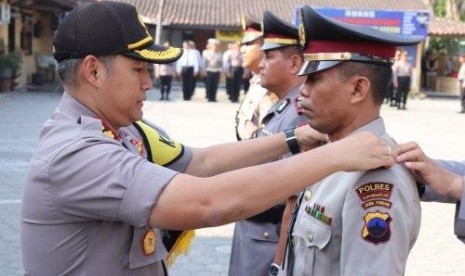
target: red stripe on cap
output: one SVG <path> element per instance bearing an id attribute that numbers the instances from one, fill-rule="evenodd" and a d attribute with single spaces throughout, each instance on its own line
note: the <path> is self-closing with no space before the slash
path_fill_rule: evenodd
<path id="1" fill-rule="evenodd" d="M 359 54 L 370 55 L 388 58 L 394 57 L 396 46 L 387 44 L 368 42 L 352 42 L 348 41 L 344 42 L 340 41 L 311 41 L 305 51 L 305 53 L 310 53 L 314 54 L 319 53 L 346 52 L 359 53 Z"/>
<path id="2" fill-rule="evenodd" d="M 244 32 L 261 32 L 261 31 L 260 29 L 249 26 L 249 28 L 248 26 Z"/>
<path id="3" fill-rule="evenodd" d="M 265 33 L 265 38 L 287 38 L 298 39 L 293 37 L 292 37 L 281 34 L 273 33 Z"/>

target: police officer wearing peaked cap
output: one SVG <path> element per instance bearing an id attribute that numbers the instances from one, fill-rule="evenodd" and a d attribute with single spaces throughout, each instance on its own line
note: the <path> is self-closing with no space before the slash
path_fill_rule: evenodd
<path id="1" fill-rule="evenodd" d="M 250 71 L 253 74 L 249 81 L 250 84 L 248 92 L 242 101 L 235 115 L 235 127 L 237 140 L 244 140 L 254 138 L 261 122 L 269 109 L 276 103 L 277 99 L 275 95 L 260 85 L 261 77 L 259 74 L 259 64 L 263 57 L 263 52 L 260 50 L 263 44 L 263 35 L 261 23 L 251 15 L 243 15 L 241 20 L 243 32 L 243 39 L 241 40 L 242 48 L 242 64 L 243 68 Z"/>
<path id="2" fill-rule="evenodd" d="M 265 11 L 263 15 L 263 26 L 264 43 L 261 48 L 265 56 L 260 63 L 261 86 L 275 93 L 279 100 L 267 113 L 261 123 L 257 133 L 257 138 L 294 128 L 306 124 L 307 118 L 299 114 L 296 102 L 299 94 L 297 90 L 305 79 L 297 76 L 303 62 L 302 53 L 299 43 L 298 30 L 296 26 L 281 19 L 269 11 Z M 236 223 L 233 239 L 229 275 L 267 275 L 271 264 L 273 263 L 278 242 L 280 238 L 280 233 L 285 233 L 281 227 L 281 222 L 285 205 L 283 202 L 255 216 Z M 293 147 L 293 153 L 297 153 L 301 150 L 297 147 Z M 289 130 L 289 137 L 293 136 Z M 291 154 L 283 156 L 287 158 Z"/>
<path id="3" fill-rule="evenodd" d="M 294 25 L 289 22 L 285 21 L 278 17 L 270 11 L 266 10 L 263 14 L 263 22 L 264 40 L 264 44 L 261 49 L 264 51 L 285 47 L 292 46 L 300 46 L 299 41 L 299 37 L 298 28 Z"/>
<path id="4" fill-rule="evenodd" d="M 340 22 L 321 15 L 317 12 L 308 6 L 304 6 L 301 11 L 301 23 L 299 29 L 300 42 L 305 49 L 304 58 L 305 62 L 299 75 L 307 75 L 328 69 L 339 64 L 344 61 L 352 61 L 391 66 L 396 47 L 401 46 L 406 46 L 418 44 L 422 40 L 402 37 L 386 33 L 370 27 Z"/>
<path id="5" fill-rule="evenodd" d="M 241 23 L 243 32 L 243 37 L 241 41 L 242 45 L 250 43 L 258 39 L 263 37 L 262 27 L 259 20 L 255 19 L 253 16 L 249 15 L 242 15 L 241 19 Z"/>
<path id="6" fill-rule="evenodd" d="M 421 213 L 417 189 L 413 177 L 404 166 L 397 164 L 390 168 L 356 172 L 338 172 L 307 188 L 299 198 L 290 226 L 285 259 L 279 275 L 404 275 L 408 255 L 415 242 L 419 233 Z M 301 97 L 300 110 L 308 117 L 310 126 L 323 133 L 327 133 L 332 142 L 365 130 L 370 131 L 388 143 L 387 154 L 391 153 L 396 142 L 386 133 L 380 111 L 385 91 L 390 80 L 391 70 L 391 60 L 397 46 L 415 45 L 420 41 L 385 33 L 369 27 L 340 22 L 323 16 L 308 6 L 301 8 L 299 31 L 300 41 L 304 47 L 304 64 L 299 74 L 308 78 L 300 89 Z"/>

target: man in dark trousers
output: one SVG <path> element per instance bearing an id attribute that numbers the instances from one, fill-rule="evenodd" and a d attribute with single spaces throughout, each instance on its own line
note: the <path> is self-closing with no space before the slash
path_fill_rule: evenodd
<path id="1" fill-rule="evenodd" d="M 201 61 L 201 57 L 200 52 L 191 46 L 191 41 L 187 40 L 183 42 L 183 54 L 179 59 L 176 64 L 176 71 L 178 76 L 181 76 L 182 83 L 183 99 L 189 101 L 192 97 L 195 89 L 196 79 L 199 73 Z"/>

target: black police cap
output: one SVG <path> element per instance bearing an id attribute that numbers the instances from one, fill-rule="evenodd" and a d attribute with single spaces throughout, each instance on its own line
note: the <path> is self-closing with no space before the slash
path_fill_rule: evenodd
<path id="1" fill-rule="evenodd" d="M 397 35 L 386 33 L 370 27 L 342 22 L 335 20 L 320 14 L 314 10 L 309 6 L 303 6 L 300 12 L 300 19 L 299 32 L 300 42 L 304 49 L 304 63 L 298 75 L 306 75 L 331 68 L 345 61 L 352 61 L 377 64 L 390 66 L 397 47 L 417 44 L 422 40 L 402 37 Z"/>
<path id="2" fill-rule="evenodd" d="M 54 57 L 58 62 L 69 59 L 83 58 L 87 55 L 92 55 L 101 56 L 119 54 L 135 59 L 152 63 L 171 63 L 178 59 L 182 53 L 182 49 L 171 47 L 165 47 L 154 43 L 153 39 L 149 34 L 147 29 L 134 6 L 125 3 L 108 1 L 101 1 L 82 4 L 78 6 L 70 12 L 59 26 L 54 36 L 53 42 L 54 48 Z"/>
<path id="3" fill-rule="evenodd" d="M 264 44 L 261 49 L 263 51 L 275 49 L 283 47 L 292 46 L 299 46 L 299 35 L 298 28 L 294 25 L 281 19 L 271 12 L 266 10 L 263 15 L 263 20 Z"/>

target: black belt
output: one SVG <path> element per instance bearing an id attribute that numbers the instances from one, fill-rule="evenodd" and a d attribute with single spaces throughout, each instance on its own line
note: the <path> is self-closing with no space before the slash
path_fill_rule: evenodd
<path id="1" fill-rule="evenodd" d="M 272 223 L 276 224 L 281 222 L 285 206 L 284 204 L 280 204 L 282 205 L 277 205 L 265 211 L 247 219 L 245 220 L 247 220 L 259 223 Z"/>

